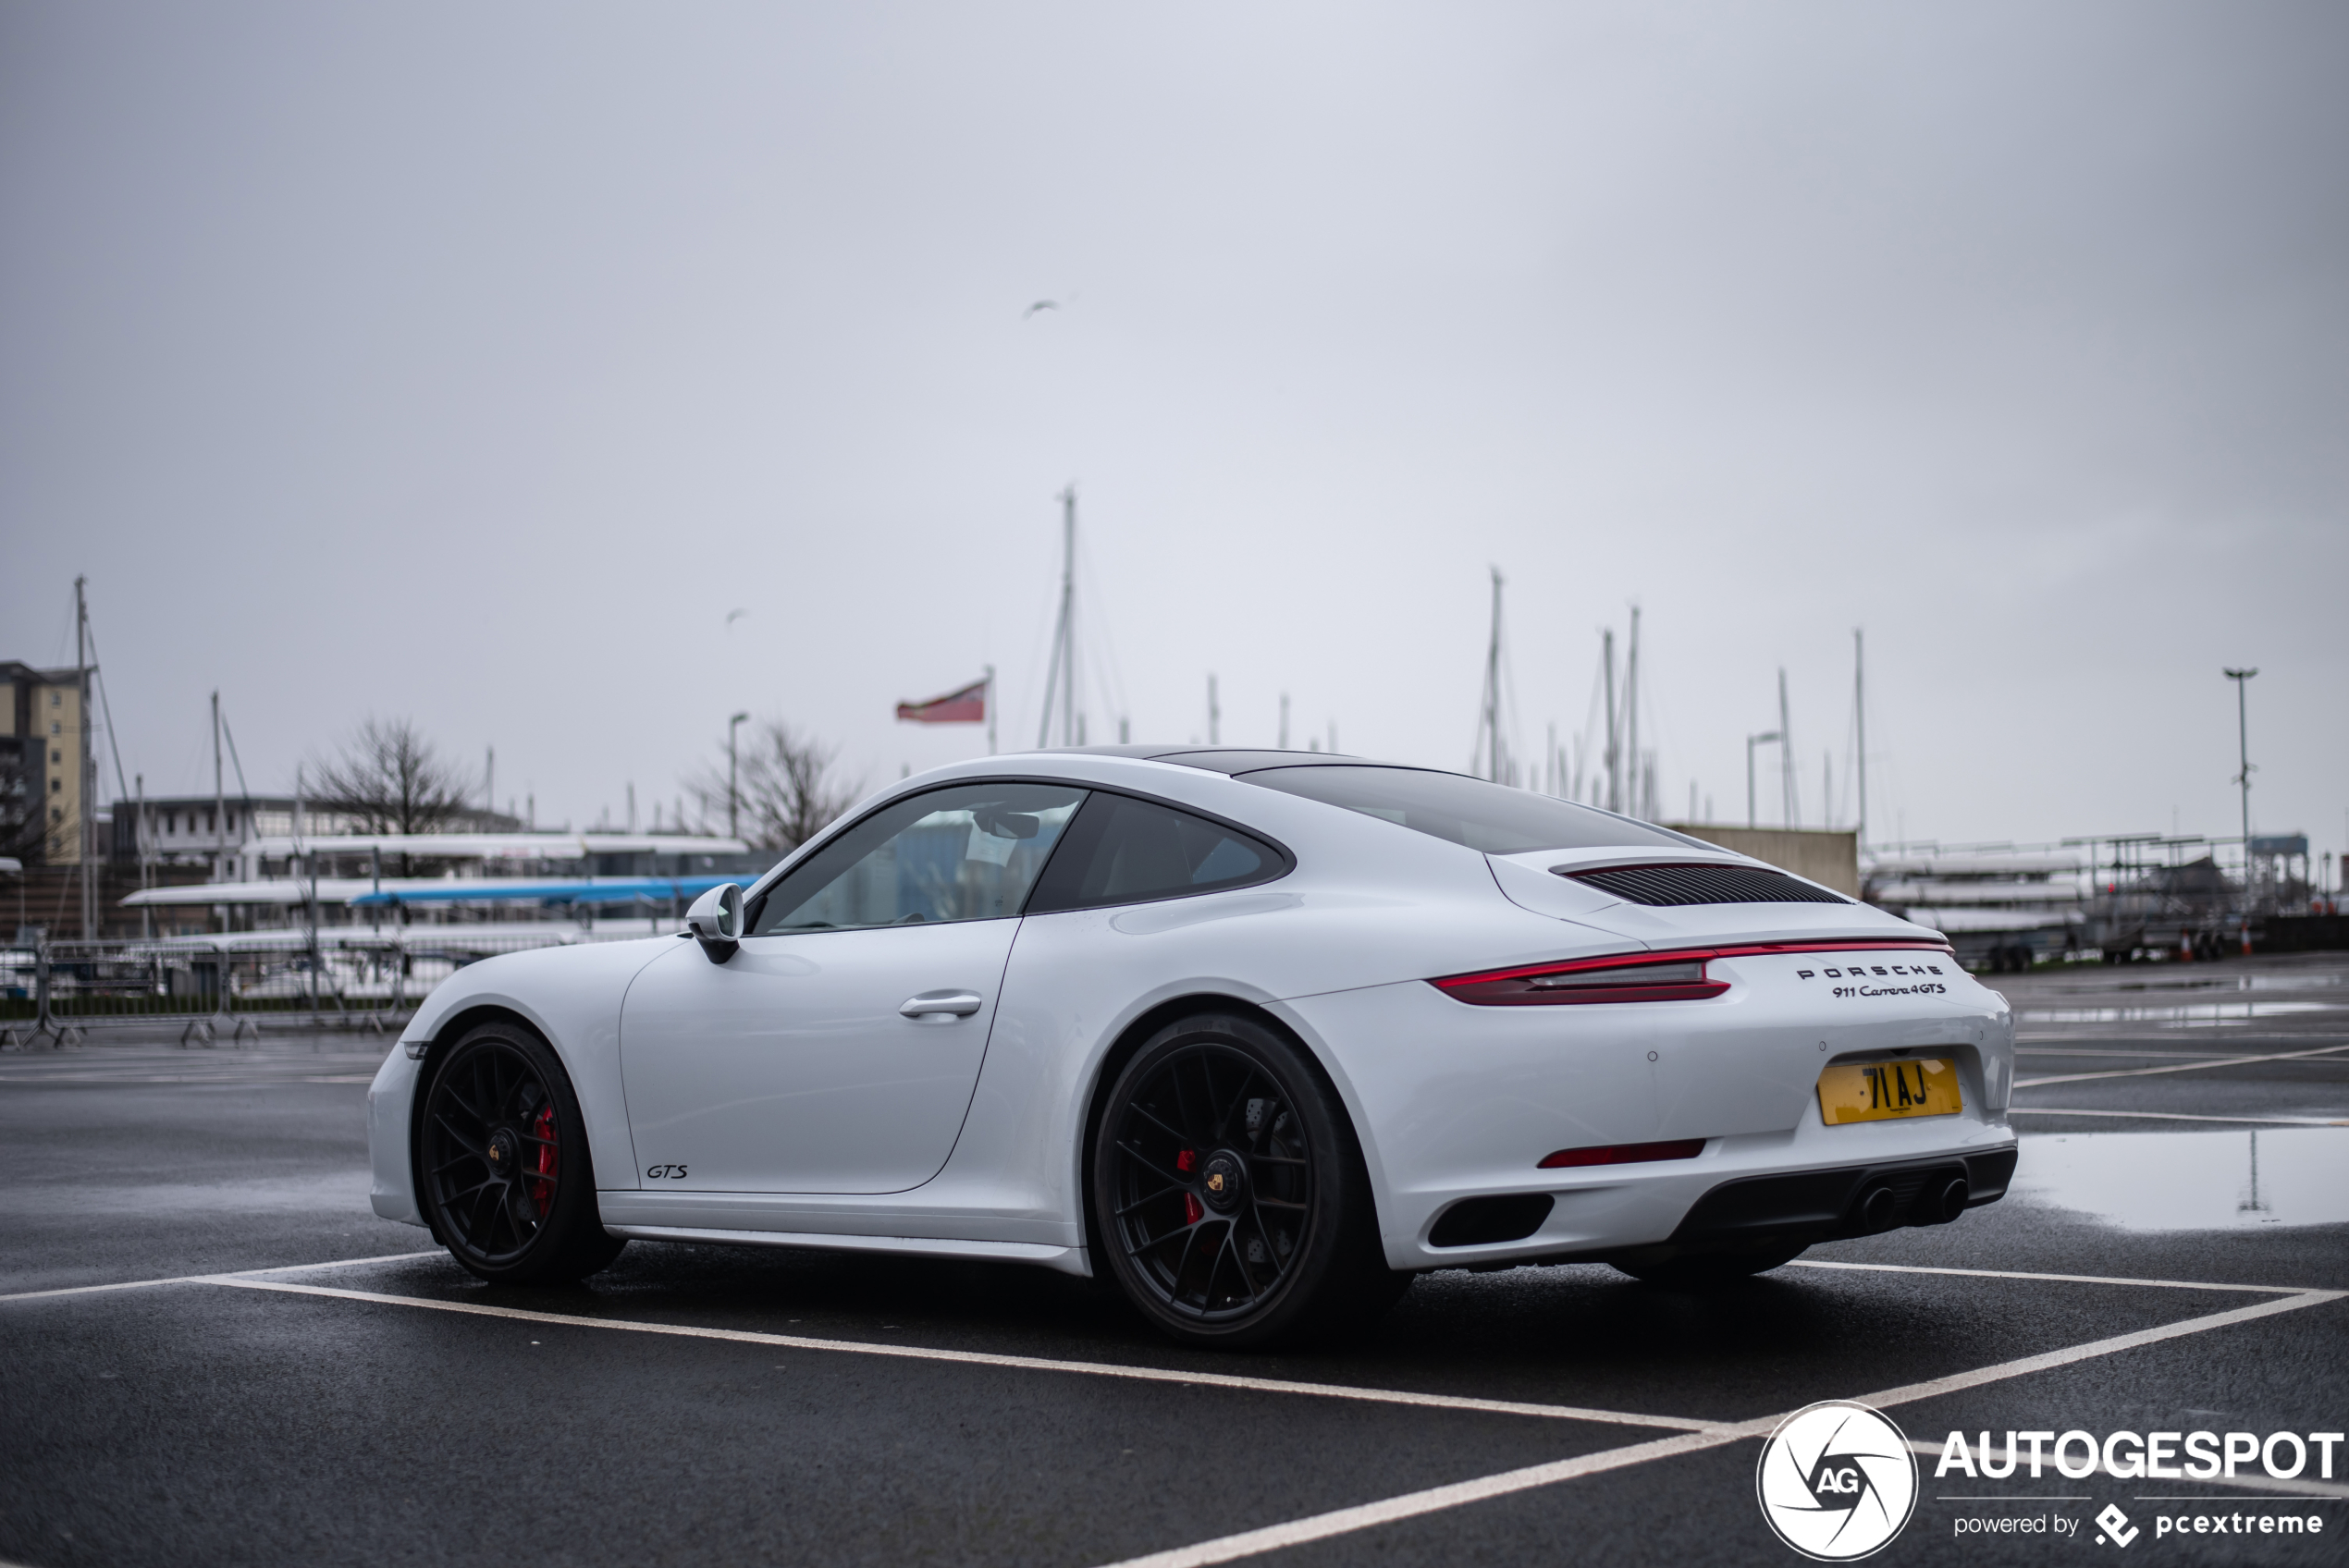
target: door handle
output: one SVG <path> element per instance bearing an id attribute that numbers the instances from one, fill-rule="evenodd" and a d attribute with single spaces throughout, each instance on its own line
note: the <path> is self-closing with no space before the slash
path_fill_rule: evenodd
<path id="1" fill-rule="evenodd" d="M 903 1016 L 916 1020 L 934 1015 L 948 1015 L 958 1018 L 972 1016 L 984 1005 L 982 997 L 967 991 L 940 991 L 921 994 L 907 999 L 899 1010 Z"/>

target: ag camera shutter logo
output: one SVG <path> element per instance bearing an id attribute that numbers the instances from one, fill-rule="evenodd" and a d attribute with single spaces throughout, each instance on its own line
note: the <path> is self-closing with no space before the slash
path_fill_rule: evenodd
<path id="1" fill-rule="evenodd" d="M 1918 1470 L 1903 1433 L 1881 1413 L 1854 1402 L 1830 1401 L 1809 1405 L 1783 1421 L 1765 1442 L 1756 1473 L 1757 1496 L 1765 1522 L 1790 1549 L 1817 1562 L 1848 1562 L 1870 1556 L 1895 1538 L 1912 1516 L 1919 1489 Z"/>

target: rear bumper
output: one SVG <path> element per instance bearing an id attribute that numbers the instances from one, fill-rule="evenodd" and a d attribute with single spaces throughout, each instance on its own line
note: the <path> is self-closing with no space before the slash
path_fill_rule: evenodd
<path id="1" fill-rule="evenodd" d="M 1759 957 L 1715 966 L 1733 989 L 1716 999 L 1549 1008 L 1467 1006 L 1420 982 L 1293 999 L 1283 1008 L 1324 1057 L 1361 1134 L 1389 1267 L 1408 1270 L 1628 1256 L 1648 1248 L 1745 1245 L 1855 1233 L 1851 1204 L 1877 1181 L 1895 1186 L 1892 1224 L 1912 1222 L 1926 1177 L 1964 1178 L 1969 1207 L 2004 1194 L 2017 1145 L 2005 1115 L 2013 1066 L 2011 1021 L 2003 1000 L 1959 972 L 1941 974 L 1929 994 L 1839 994 L 1815 958 Z M 1814 1091 L 1824 1066 L 1890 1056 L 1945 1057 L 1956 1066 L 1964 1109 L 1952 1115 L 1827 1126 Z M 1539 1161 L 1554 1150 L 1702 1139 L 1694 1158 L 1543 1170 Z"/>
<path id="2" fill-rule="evenodd" d="M 1691 1249 L 1820 1241 L 1874 1233 L 1903 1226 L 1945 1223 L 1958 1216 L 1935 1207 L 1933 1201 L 1953 1178 L 1966 1182 L 1965 1207 L 1979 1207 L 2003 1197 L 2018 1160 L 2015 1148 L 1964 1155 L 1952 1160 L 1857 1166 L 1733 1180 L 1715 1187 L 1699 1199 L 1669 1238 L 1670 1245 Z M 1872 1214 L 1863 1201 L 1880 1190 L 1888 1194 Z"/>

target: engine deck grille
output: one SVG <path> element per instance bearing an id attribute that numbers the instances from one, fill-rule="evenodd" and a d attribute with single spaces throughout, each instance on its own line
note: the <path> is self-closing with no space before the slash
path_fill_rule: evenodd
<path id="1" fill-rule="evenodd" d="M 1627 900 L 1646 906 L 1675 906 L 1754 902 L 1821 903 L 1839 904 L 1851 901 L 1837 894 L 1812 886 L 1782 873 L 1749 867 L 1700 864 L 1659 864 L 1559 873 Z"/>

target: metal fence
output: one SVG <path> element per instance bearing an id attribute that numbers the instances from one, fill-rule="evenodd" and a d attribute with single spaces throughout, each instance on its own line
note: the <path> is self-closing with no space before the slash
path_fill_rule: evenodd
<path id="1" fill-rule="evenodd" d="M 506 931 L 470 937 L 462 925 L 410 927 L 384 932 L 295 932 L 221 937 L 46 942 L 36 948 L 0 948 L 0 1049 L 78 1043 L 92 1030 L 135 1027 L 177 1034 L 182 1046 L 240 1042 L 269 1027 L 392 1029 L 400 1024 L 438 984 L 462 967 L 502 952 L 643 936 L 642 930 L 597 932 L 551 924 L 544 934 Z"/>

